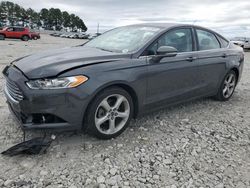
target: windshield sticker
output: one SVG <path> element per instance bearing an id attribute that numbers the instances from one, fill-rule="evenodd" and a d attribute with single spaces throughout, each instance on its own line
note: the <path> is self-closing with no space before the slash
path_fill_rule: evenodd
<path id="1" fill-rule="evenodd" d="M 128 49 L 124 49 L 123 51 L 122 49 L 122 53 L 128 53 L 130 51 Z"/>

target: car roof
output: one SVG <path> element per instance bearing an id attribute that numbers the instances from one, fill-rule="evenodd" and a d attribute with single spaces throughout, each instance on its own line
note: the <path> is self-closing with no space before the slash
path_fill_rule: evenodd
<path id="1" fill-rule="evenodd" d="M 140 24 L 135 24 L 131 26 L 142 26 L 153 27 L 157 27 L 165 29 L 168 28 L 182 26 L 195 26 L 193 25 L 188 24 L 174 23 L 144 23 Z"/>
<path id="2" fill-rule="evenodd" d="M 138 26 L 153 27 L 157 27 L 165 30 L 170 28 L 179 27 L 193 27 L 203 29 L 210 31 L 214 33 L 216 33 L 216 32 L 208 28 L 197 25 L 190 24 L 176 23 L 141 23 L 143 24 L 139 24 L 129 25 L 132 26 Z"/>
<path id="3" fill-rule="evenodd" d="M 167 30 L 171 28 L 180 27 L 194 27 L 194 28 L 206 30 L 215 34 L 228 41 L 228 39 L 227 39 L 220 34 L 208 28 L 197 25 L 190 24 L 176 23 L 144 23 L 140 24 L 135 24 L 130 26 L 138 26 L 153 27 L 157 27 L 162 29 L 163 30 Z"/>
<path id="4" fill-rule="evenodd" d="M 5 26 L 7 27 L 20 28 L 25 28 L 27 27 L 19 26 Z"/>
<path id="5" fill-rule="evenodd" d="M 27 27 L 17 26 L 7 26 L 3 28 L 16 28 L 25 29 L 25 30 L 30 28 Z"/>

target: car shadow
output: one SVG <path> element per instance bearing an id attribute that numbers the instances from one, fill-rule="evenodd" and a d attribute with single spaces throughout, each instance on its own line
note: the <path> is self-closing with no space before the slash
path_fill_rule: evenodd
<path id="1" fill-rule="evenodd" d="M 58 153 L 63 156 L 70 155 L 76 152 L 79 152 L 87 154 L 92 154 L 96 153 L 96 155 L 104 153 L 115 148 L 122 148 L 126 147 L 128 151 L 137 143 L 142 145 L 147 143 L 154 142 L 158 139 L 158 135 L 163 132 L 165 137 L 170 137 L 173 132 L 176 132 L 177 135 L 181 131 L 181 127 L 182 121 L 189 121 L 188 119 L 191 113 L 196 113 L 207 108 L 208 104 L 216 108 L 220 108 L 225 104 L 220 102 L 210 99 L 212 98 L 204 98 L 184 103 L 159 110 L 132 120 L 129 127 L 121 135 L 114 139 L 106 140 L 101 140 L 88 135 L 82 131 L 70 131 L 34 130 L 30 130 L 25 132 L 26 140 L 28 140 L 37 137 L 45 137 L 49 138 L 54 134 L 56 138 L 52 143 L 50 147 L 47 151 L 47 155 Z M 232 99 L 232 101 L 237 100 L 237 93 Z M 22 141 L 19 136 L 20 143 Z M 96 149 L 93 151 L 91 150 Z"/>

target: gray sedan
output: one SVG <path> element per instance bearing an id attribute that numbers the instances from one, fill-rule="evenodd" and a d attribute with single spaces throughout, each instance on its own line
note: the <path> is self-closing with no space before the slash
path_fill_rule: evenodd
<path id="1" fill-rule="evenodd" d="M 142 24 L 122 27 L 111 30 L 81 46 L 44 52 L 24 57 L 16 60 L 6 67 L 3 72 L 6 79 L 5 94 L 11 111 L 20 123 L 24 129 L 83 129 L 94 136 L 104 139 L 112 138 L 121 134 L 127 127 L 131 119 L 153 110 L 202 97 L 208 97 L 212 96 L 218 100 L 223 101 L 229 100 L 233 94 L 236 86 L 240 79 L 243 67 L 244 55 L 242 48 L 236 46 L 219 34 L 206 28 L 191 25 L 171 24 Z"/>

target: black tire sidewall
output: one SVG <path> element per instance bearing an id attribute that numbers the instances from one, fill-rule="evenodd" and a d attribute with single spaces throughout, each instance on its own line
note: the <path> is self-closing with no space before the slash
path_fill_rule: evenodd
<path id="1" fill-rule="evenodd" d="M 1 34 L 0 35 L 0 40 L 5 40 L 5 36 Z"/>
<path id="2" fill-rule="evenodd" d="M 23 36 L 22 39 L 24 41 L 28 41 L 29 39 L 29 37 L 27 36 Z"/>
<path id="3" fill-rule="evenodd" d="M 98 138 L 103 139 L 109 139 L 114 138 L 120 135 L 128 126 L 134 113 L 134 107 L 132 99 L 129 93 L 123 89 L 119 87 L 110 87 L 112 88 L 108 88 L 102 91 L 94 98 L 92 103 L 90 105 L 89 109 L 87 110 L 86 117 L 84 123 L 84 127 L 87 133 L 92 135 Z M 124 96 L 128 100 L 130 107 L 130 114 L 128 119 L 126 123 L 122 129 L 116 133 L 111 135 L 107 135 L 100 132 L 99 131 L 96 127 L 95 122 L 95 114 L 96 110 L 103 99 L 113 94 L 119 94 Z"/>
<path id="4" fill-rule="evenodd" d="M 217 95 L 216 98 L 217 99 L 221 101 L 228 101 L 233 95 L 236 87 L 237 81 L 237 76 L 235 72 L 236 71 L 230 70 L 232 71 L 229 71 L 223 79 L 222 83 L 221 84 Z M 233 91 L 231 95 L 227 98 L 224 97 L 223 92 L 225 79 L 227 78 L 229 74 L 234 74 L 236 81 L 236 83 Z"/>

